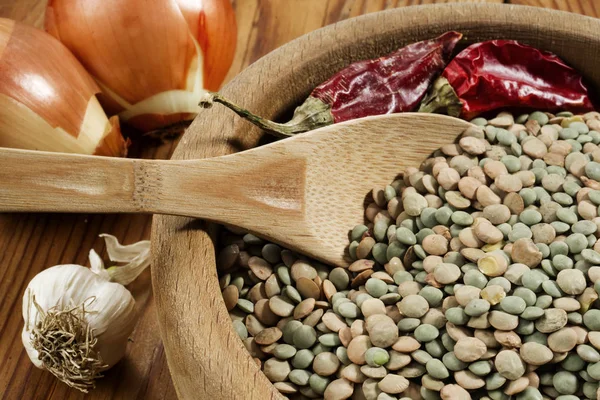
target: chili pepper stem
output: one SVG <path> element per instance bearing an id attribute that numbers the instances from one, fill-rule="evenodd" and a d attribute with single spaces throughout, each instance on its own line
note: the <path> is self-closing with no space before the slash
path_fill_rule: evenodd
<path id="1" fill-rule="evenodd" d="M 209 108 L 215 103 L 219 103 L 224 105 L 243 118 L 276 137 L 283 138 L 289 137 L 299 133 L 308 131 L 334 123 L 331 107 L 320 100 L 316 98 L 309 96 L 303 104 L 296 108 L 292 119 L 286 123 L 278 123 L 262 118 L 239 106 L 229 101 L 218 93 L 213 92 L 209 92 L 207 98 L 201 101 L 199 105 L 205 108 Z"/>
<path id="2" fill-rule="evenodd" d="M 461 113 L 463 105 L 459 98 L 447 79 L 441 75 L 434 83 L 430 91 L 423 100 L 417 112 L 436 113 L 440 113 L 455 117 L 459 117 Z"/>

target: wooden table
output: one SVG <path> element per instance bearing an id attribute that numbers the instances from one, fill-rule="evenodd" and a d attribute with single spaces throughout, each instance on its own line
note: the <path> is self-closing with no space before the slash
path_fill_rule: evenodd
<path id="1" fill-rule="evenodd" d="M 97 235 L 101 233 L 112 233 L 127 244 L 149 237 L 151 218 L 144 216 L 116 215 L 0 215 L 0 397 L 4 399 L 175 399 L 176 395 L 169 373 L 158 329 L 148 270 L 130 288 L 136 298 L 141 314 L 125 359 L 108 372 L 91 394 L 85 395 L 60 383 L 51 375 L 33 367 L 23 349 L 20 337 L 22 327 L 21 298 L 25 287 L 35 274 L 47 267 L 63 263 L 87 264 L 87 257 L 90 247 L 103 252 L 103 244 Z M 389 8 L 411 5 L 450 2 L 443 0 L 233 0 L 238 22 L 238 50 L 228 79 L 252 62 L 273 49 L 307 32 L 344 19 Z M 46 0 L 0 0 L 0 15 L 38 26 L 42 25 Z M 511 0 L 506 2 L 552 8 L 600 17 L 600 3 L 596 0 Z M 161 145 L 146 144 L 132 148 L 132 156 L 148 158 L 168 158 L 177 143 L 168 143 Z M 502 4 L 503 0 L 486 0 Z"/>

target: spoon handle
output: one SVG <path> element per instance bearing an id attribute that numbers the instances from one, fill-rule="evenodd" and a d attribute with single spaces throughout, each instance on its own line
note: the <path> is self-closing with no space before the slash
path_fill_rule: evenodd
<path id="1" fill-rule="evenodd" d="M 152 173 L 155 163 L 151 161 L 57 153 L 9 149 L 0 149 L 0 212 L 83 212 L 106 213 L 130 213 L 149 212 L 150 208 L 149 199 L 153 198 L 152 192 L 156 187 L 156 177 Z"/>
<path id="2" fill-rule="evenodd" d="M 269 235 L 272 227 L 282 223 L 299 225 L 303 217 L 303 163 L 291 160 L 287 152 L 270 151 L 266 156 L 263 151 L 253 150 L 229 156 L 198 160 L 176 161 L 131 159 L 19 150 L 0 148 L 0 212 L 126 213 L 145 213 L 177 215 L 205 219 L 239 226 Z"/>

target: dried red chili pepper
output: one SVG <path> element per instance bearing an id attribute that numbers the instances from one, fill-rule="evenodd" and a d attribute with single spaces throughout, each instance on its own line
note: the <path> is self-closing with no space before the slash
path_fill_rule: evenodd
<path id="1" fill-rule="evenodd" d="M 594 109 L 581 75 L 554 54 L 511 40 L 492 40 L 471 45 L 461 52 L 451 61 L 435 84 L 431 92 L 424 100 L 419 110 L 423 112 L 443 112 L 468 119 L 472 118 L 487 111 L 503 108 L 528 108 L 547 111 L 566 110 L 577 112 L 586 112 Z"/>
<path id="2" fill-rule="evenodd" d="M 343 69 L 314 89 L 306 101 L 295 110 L 293 118 L 288 123 L 277 123 L 258 117 L 223 98 L 217 92 L 200 105 L 209 106 L 214 102 L 222 103 L 246 119 L 263 129 L 279 136 L 287 136 L 335 123 L 366 116 L 411 111 L 415 109 L 426 94 L 430 85 L 446 65 L 456 44 L 463 35 L 457 32 L 448 32 L 436 38 L 410 44 L 386 56 L 375 59 L 356 62 Z"/>

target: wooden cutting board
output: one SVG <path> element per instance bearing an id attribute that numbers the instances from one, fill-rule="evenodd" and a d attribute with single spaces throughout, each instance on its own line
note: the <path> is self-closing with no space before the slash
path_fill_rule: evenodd
<path id="1" fill-rule="evenodd" d="M 32 277 L 44 268 L 63 263 L 77 263 L 86 265 L 89 248 L 103 251 L 103 243 L 97 237 L 99 233 L 112 233 L 127 243 L 149 238 L 151 218 L 142 216 L 113 215 L 0 215 L 0 399 L 175 399 L 176 395 L 167 366 L 159 330 L 150 282 L 150 272 L 145 273 L 131 287 L 142 313 L 124 360 L 114 368 L 99 383 L 97 389 L 88 395 L 84 395 L 61 384 L 52 376 L 33 367 L 24 352 L 20 338 L 22 326 L 21 299 L 24 288 Z M 234 0 L 238 24 L 238 49 L 228 80 L 248 65 L 270 51 L 299 36 L 325 25 L 363 14 L 406 5 L 444 3 L 449 1 L 441 0 Z M 41 27 L 46 0 L 0 0 L 0 16 L 18 20 Z M 595 0 L 512 0 L 511 3 L 555 8 L 600 17 L 600 4 Z M 133 146 L 132 156 L 146 158 L 169 158 L 176 143 L 169 143 L 159 146 Z M 492 0 L 487 2 L 503 3 L 503 0 Z"/>

